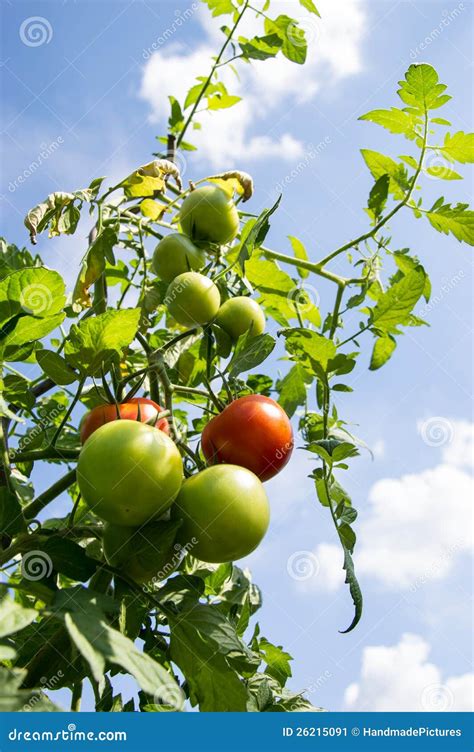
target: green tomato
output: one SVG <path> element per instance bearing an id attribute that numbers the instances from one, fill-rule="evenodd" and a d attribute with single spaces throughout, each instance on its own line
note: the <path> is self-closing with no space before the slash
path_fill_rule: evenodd
<path id="1" fill-rule="evenodd" d="M 120 569 L 129 577 L 139 583 L 163 580 L 174 571 L 181 559 L 180 551 L 181 547 L 175 543 L 176 533 L 180 523 L 176 521 L 160 521 L 155 523 L 150 523 L 139 528 L 124 527 L 111 523 L 105 523 L 102 540 L 104 553 L 107 561 L 110 565 Z"/>
<path id="2" fill-rule="evenodd" d="M 170 313 L 179 324 L 189 327 L 206 324 L 216 317 L 220 304 L 220 294 L 216 285 L 208 278 L 196 272 L 186 272 L 175 278 L 168 287 L 164 301 Z"/>
<path id="3" fill-rule="evenodd" d="M 183 523 L 178 533 L 178 539 L 192 555 L 206 562 L 226 562 L 241 558 L 251 553 L 259 544 L 263 538 L 268 527 L 270 515 L 268 500 L 261 481 L 251 472 L 243 467 L 222 464 L 210 467 L 185 480 L 171 512 L 173 517 L 181 518 Z"/>
<path id="4" fill-rule="evenodd" d="M 239 227 L 239 216 L 235 204 L 225 191 L 214 185 L 208 185 L 195 189 L 184 199 L 180 211 L 180 224 L 184 233 L 194 240 L 212 242 L 218 244 L 227 244 L 236 237 Z"/>
<path id="5" fill-rule="evenodd" d="M 156 247 L 154 253 L 152 260 L 152 267 L 154 272 L 163 280 L 170 283 L 176 276 L 191 270 L 197 271 L 205 265 L 206 259 L 204 251 L 197 248 L 188 237 L 179 233 L 172 233 L 161 240 Z"/>
<path id="6" fill-rule="evenodd" d="M 104 520 L 124 526 L 138 526 L 160 515 L 169 508 L 179 491 L 182 482 L 183 472 L 181 455 L 173 441 L 166 435 L 152 426 L 131 420 L 116 420 L 100 427 L 87 439 L 81 451 L 77 467 L 77 479 L 83 500 L 96 515 Z"/>
<path id="7" fill-rule="evenodd" d="M 265 331 L 265 317 L 260 305 L 250 298 L 243 296 L 238 296 L 228 300 L 223 303 L 218 312 L 216 319 L 216 323 L 235 341 L 249 330 L 254 337 L 261 334 Z"/>

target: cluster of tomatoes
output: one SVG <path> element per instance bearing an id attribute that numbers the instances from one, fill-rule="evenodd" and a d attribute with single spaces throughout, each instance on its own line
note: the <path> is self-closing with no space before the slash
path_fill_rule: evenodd
<path id="1" fill-rule="evenodd" d="M 110 564 L 121 568 L 136 581 L 145 582 L 161 571 L 170 574 L 169 562 L 175 558 L 175 542 L 203 561 L 220 563 L 245 557 L 259 545 L 269 525 L 269 503 L 262 483 L 276 475 L 289 460 L 293 447 L 292 427 L 286 413 L 273 399 L 260 395 L 248 395 L 234 400 L 208 422 L 202 433 L 201 450 L 209 466 L 184 480 L 182 456 L 170 433 L 170 426 L 159 405 L 147 398 L 133 398 L 122 404 L 101 405 L 90 411 L 81 422 L 82 447 L 76 475 L 82 497 L 91 510 L 104 521 L 104 552 Z M 178 323 L 187 326 L 217 321 L 234 341 L 247 330 L 256 335 L 263 331 L 265 318 L 258 304 L 246 297 L 233 297 L 220 305 L 220 292 L 210 278 L 189 269 L 203 268 L 205 261 L 203 253 L 192 240 L 224 244 L 233 239 L 238 231 L 238 215 L 234 204 L 224 191 L 216 186 L 206 186 L 190 193 L 183 203 L 180 214 L 181 232 L 170 235 L 158 243 L 153 260 L 154 271 L 169 284 L 167 308 Z"/>

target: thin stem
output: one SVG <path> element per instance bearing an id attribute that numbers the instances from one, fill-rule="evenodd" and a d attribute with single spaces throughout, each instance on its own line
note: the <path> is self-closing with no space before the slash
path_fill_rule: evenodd
<path id="1" fill-rule="evenodd" d="M 80 710 L 82 695 L 83 684 L 82 681 L 79 681 L 74 683 L 72 690 L 71 707 L 71 711 L 75 712 L 79 712 Z"/>
<path id="2" fill-rule="evenodd" d="M 333 338 L 337 329 L 340 308 L 346 284 L 339 284 L 338 287 L 333 311 L 331 319 L 331 326 L 329 334 L 330 339 L 334 339 Z"/>
<path id="3" fill-rule="evenodd" d="M 48 447 L 47 449 L 24 451 L 10 450 L 10 454 L 11 458 L 14 463 L 27 462 L 34 462 L 38 460 L 59 459 L 57 460 L 72 461 L 77 460 L 79 456 L 79 450 L 71 449 L 62 449 L 62 450 L 52 447 Z"/>
<path id="4" fill-rule="evenodd" d="M 348 282 L 345 278 L 323 269 L 321 263 L 316 264 L 305 260 L 298 259 L 263 247 L 260 249 L 265 257 L 274 259 L 301 269 L 305 269 L 338 284 Z"/>
<path id="5" fill-rule="evenodd" d="M 74 408 L 80 398 L 83 387 L 85 383 L 86 377 L 83 377 L 79 382 L 78 388 L 75 396 L 71 402 L 66 413 L 63 418 L 53 437 L 51 442 L 51 446 L 54 447 Z"/>
<path id="6" fill-rule="evenodd" d="M 248 0 L 246 0 L 233 26 L 229 32 L 223 45 L 199 94 L 183 127 L 177 139 L 176 148 L 179 148 L 198 108 L 201 101 L 211 82 L 215 72 L 222 60 L 225 51 L 230 43 L 237 28 L 243 16 L 247 9 L 249 4 Z"/>
<path id="7" fill-rule="evenodd" d="M 30 503 L 24 507 L 24 516 L 28 519 L 32 519 L 48 505 L 53 500 L 74 483 L 76 479 L 76 469 L 73 469 L 57 481 Z"/>

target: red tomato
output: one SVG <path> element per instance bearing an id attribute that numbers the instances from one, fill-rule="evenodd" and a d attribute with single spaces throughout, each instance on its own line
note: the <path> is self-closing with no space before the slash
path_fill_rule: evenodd
<path id="1" fill-rule="evenodd" d="M 273 477 L 287 464 L 293 449 L 293 436 L 291 424 L 285 412 L 273 399 L 260 395 L 250 395 L 239 398 L 228 405 L 222 413 L 212 419 L 205 427 L 202 434 L 202 451 L 210 464 L 225 463 L 242 466 L 250 470 L 264 481 Z"/>
<path id="2" fill-rule="evenodd" d="M 138 421 L 138 411 L 140 411 L 140 422 L 147 423 L 155 418 L 162 409 L 158 404 L 151 400 L 143 397 L 137 398 L 132 398 L 126 402 L 119 404 L 120 419 L 131 420 Z M 86 414 L 82 420 L 80 426 L 80 435 L 81 443 L 85 442 L 89 436 L 101 426 L 105 424 L 118 419 L 117 412 L 117 408 L 115 404 L 104 404 L 96 407 Z M 156 428 L 164 432 L 166 435 L 170 435 L 169 424 L 166 418 L 160 418 L 155 425 Z"/>

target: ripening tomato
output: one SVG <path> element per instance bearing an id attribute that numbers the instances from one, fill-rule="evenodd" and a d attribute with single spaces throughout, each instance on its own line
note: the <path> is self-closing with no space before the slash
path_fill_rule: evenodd
<path id="1" fill-rule="evenodd" d="M 164 432 L 137 421 L 127 420 L 116 420 L 101 426 L 91 435 L 82 448 L 77 465 L 77 481 L 84 501 L 97 516 L 109 522 L 128 527 L 138 526 L 159 516 L 169 508 L 179 491 L 182 481 L 183 469 L 181 456 L 175 444 Z"/>
<path id="2" fill-rule="evenodd" d="M 179 545 L 174 546 L 177 530 L 180 524 L 176 521 L 160 521 L 147 524 L 139 528 L 124 527 L 111 523 L 105 523 L 102 541 L 105 558 L 110 565 L 120 569 L 129 577 L 139 583 L 144 583 L 163 579 L 173 572 L 181 560 Z"/>
<path id="3" fill-rule="evenodd" d="M 139 397 L 129 399 L 127 402 L 118 404 L 120 419 L 117 414 L 117 406 L 114 404 L 106 404 L 95 407 L 84 416 L 80 424 L 80 435 L 81 443 L 84 444 L 91 434 L 101 426 L 118 419 L 140 421 L 143 423 L 149 423 L 153 421 L 152 425 L 166 434 L 170 434 L 169 424 L 166 418 L 162 418 L 156 421 L 158 415 L 163 409 L 155 402 L 147 398 Z"/>
<path id="4" fill-rule="evenodd" d="M 248 331 L 255 336 L 262 334 L 265 329 L 265 317 L 260 305 L 250 298 L 245 296 L 238 296 L 228 300 L 223 303 L 218 312 L 216 319 L 216 323 L 235 341 L 240 336 L 244 334 Z"/>
<path id="5" fill-rule="evenodd" d="M 259 545 L 267 530 L 270 518 L 269 503 L 262 484 L 256 476 L 245 468 L 229 465 L 220 465 L 208 468 L 185 480 L 171 511 L 172 517 L 183 520 L 178 533 L 177 539 L 190 553 L 203 561 L 217 563 L 236 560 L 249 554 Z"/>
<path id="6" fill-rule="evenodd" d="M 178 233 L 171 233 L 160 241 L 155 249 L 152 260 L 152 267 L 154 272 L 163 280 L 169 283 L 177 276 L 188 271 L 198 271 L 205 265 L 206 259 L 204 252 L 196 247 L 189 238 L 182 234 Z"/>
<path id="7" fill-rule="evenodd" d="M 227 244 L 236 237 L 239 227 L 239 216 L 234 202 L 224 190 L 215 185 L 208 185 L 196 189 L 187 195 L 181 206 L 179 216 L 181 228 L 185 234 L 193 240 L 200 241 L 207 241 L 219 244 Z"/>
<path id="8" fill-rule="evenodd" d="M 168 287 L 164 301 L 170 313 L 177 322 L 183 326 L 190 327 L 209 323 L 217 314 L 220 304 L 220 293 L 214 282 L 207 277 L 196 272 L 186 272 L 175 278 Z"/>
<path id="9" fill-rule="evenodd" d="M 229 463 L 247 468 L 256 474 L 263 482 L 276 475 L 289 461 L 293 448 L 293 434 L 291 424 L 284 410 L 272 399 L 259 394 L 245 396 L 233 401 L 218 415 L 211 420 L 205 427 L 202 434 L 202 451 L 210 464 Z"/>

